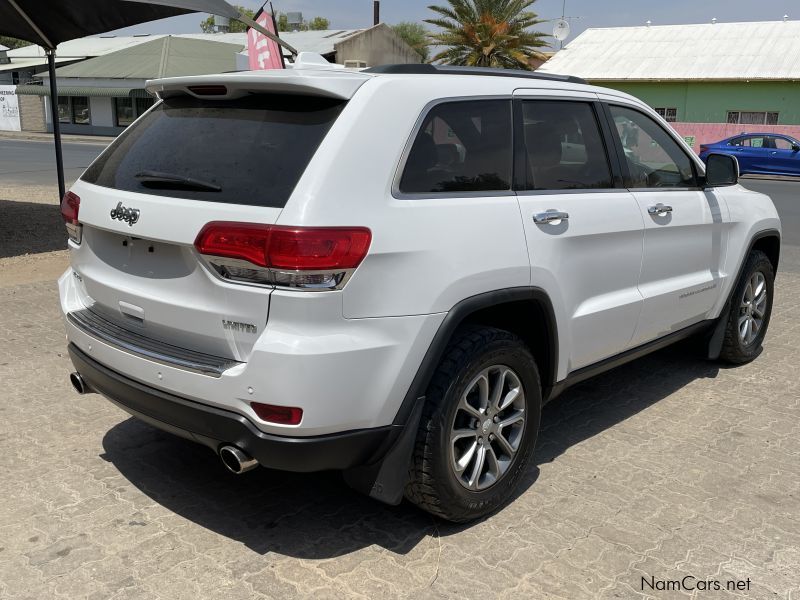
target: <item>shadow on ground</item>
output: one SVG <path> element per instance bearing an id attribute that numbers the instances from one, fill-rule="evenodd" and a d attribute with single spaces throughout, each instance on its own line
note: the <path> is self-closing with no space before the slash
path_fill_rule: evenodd
<path id="1" fill-rule="evenodd" d="M 275 552 L 293 557 L 320 559 L 344 555 L 374 544 L 403 555 L 430 534 L 449 535 L 470 527 L 439 522 L 405 502 L 399 507 L 385 506 L 351 491 L 337 473 L 295 474 L 259 469 L 239 478 L 227 472 L 210 450 L 156 430 L 130 418 L 111 429 L 103 439 L 104 459 L 112 462 L 130 482 L 162 506 L 207 529 L 241 543 L 257 553 Z M 684 344 L 654 354 L 573 388 L 545 408 L 534 465 L 551 462 L 570 447 L 628 419 L 696 379 L 716 377 L 718 366 L 698 358 L 696 350 Z M 538 466 L 531 466 L 517 493 L 521 496 L 539 475 Z"/>
<path id="2" fill-rule="evenodd" d="M 67 249 L 67 237 L 58 205 L 0 200 L 0 258 L 4 258 Z"/>

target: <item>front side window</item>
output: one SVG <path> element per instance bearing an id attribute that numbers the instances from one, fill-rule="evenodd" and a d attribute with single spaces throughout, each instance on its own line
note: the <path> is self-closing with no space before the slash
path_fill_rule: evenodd
<path id="1" fill-rule="evenodd" d="M 581 102 L 532 100 L 523 102 L 523 123 L 528 172 L 528 189 L 539 190 L 593 189 L 614 187 L 608 159 L 592 104 Z"/>
<path id="2" fill-rule="evenodd" d="M 507 191 L 511 189 L 512 155 L 512 122 L 511 103 L 508 99 L 452 102 L 436 105 L 427 115 L 410 150 L 399 186 L 399 192 L 417 194 L 492 191 Z"/>
<path id="3" fill-rule="evenodd" d="M 622 146 L 629 172 L 625 184 L 627 188 L 676 188 L 697 187 L 692 161 L 675 140 L 659 125 L 654 120 L 642 113 L 626 107 L 611 105 L 610 110 L 615 126 L 615 131 Z"/>
<path id="4" fill-rule="evenodd" d="M 795 144 L 791 141 L 785 138 L 772 137 L 775 148 L 779 150 L 793 150 Z"/>

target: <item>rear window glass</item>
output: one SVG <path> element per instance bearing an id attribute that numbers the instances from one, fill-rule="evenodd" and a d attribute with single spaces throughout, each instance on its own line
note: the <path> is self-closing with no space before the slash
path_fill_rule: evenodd
<path id="1" fill-rule="evenodd" d="M 345 105 L 343 101 L 303 96 L 274 95 L 270 96 L 254 96 L 232 101 L 211 101 L 180 97 L 165 100 L 127 130 L 91 165 L 82 178 L 86 182 L 120 190 L 186 199 L 281 208 L 285 205 L 312 157 Z"/>
<path id="2" fill-rule="evenodd" d="M 437 105 L 428 113 L 412 147 L 399 185 L 400 193 L 424 193 L 496 191 L 510 190 L 511 184 L 512 150 L 512 124 L 511 102 L 507 100 L 483 100 L 479 101 L 461 101 Z"/>

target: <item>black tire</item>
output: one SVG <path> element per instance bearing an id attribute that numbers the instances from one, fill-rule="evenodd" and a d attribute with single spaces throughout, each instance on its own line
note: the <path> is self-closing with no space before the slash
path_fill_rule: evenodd
<path id="1" fill-rule="evenodd" d="M 762 352 L 762 344 L 768 329 L 772 310 L 774 294 L 774 272 L 772 264 L 768 257 L 762 251 L 754 250 L 748 257 L 740 278 L 737 283 L 730 301 L 730 310 L 720 357 L 724 361 L 734 364 L 743 364 L 753 360 Z M 759 272 L 764 276 L 767 296 L 765 309 L 761 327 L 753 340 L 748 343 L 744 342 L 739 331 L 739 318 L 743 316 L 742 301 L 751 278 Z"/>
<path id="2" fill-rule="evenodd" d="M 422 509 L 449 521 L 462 522 L 474 520 L 493 512 L 509 500 L 526 468 L 532 455 L 539 429 L 541 409 L 541 385 L 536 363 L 530 351 L 520 338 L 502 329 L 469 326 L 457 333 L 445 352 L 444 356 L 427 389 L 425 405 L 416 439 L 405 493 L 407 498 Z M 515 438 L 518 443 L 517 449 L 504 471 L 487 489 L 470 490 L 460 482 L 450 461 L 450 432 L 455 420 L 464 416 L 458 405 L 467 387 L 482 371 L 497 364 L 512 369 L 522 387 L 525 419 L 521 431 Z M 487 446 L 500 443 L 494 435 L 483 439 Z M 480 427 L 476 425 L 476 434 L 480 432 Z"/>

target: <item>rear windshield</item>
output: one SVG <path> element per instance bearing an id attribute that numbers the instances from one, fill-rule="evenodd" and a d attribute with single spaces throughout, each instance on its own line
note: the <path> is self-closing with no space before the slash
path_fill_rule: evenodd
<path id="1" fill-rule="evenodd" d="M 345 105 L 343 101 L 303 96 L 275 95 L 271 96 L 254 96 L 232 101 L 209 101 L 183 97 L 166 99 L 127 130 L 91 165 L 82 178 L 86 182 L 113 189 L 186 199 L 281 208 L 285 205 L 312 157 Z"/>

